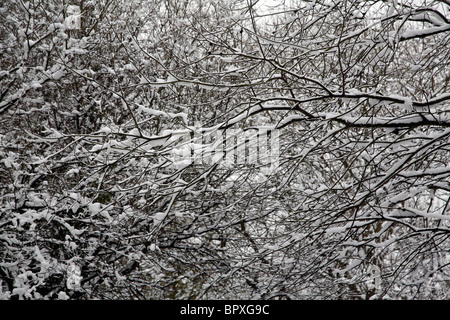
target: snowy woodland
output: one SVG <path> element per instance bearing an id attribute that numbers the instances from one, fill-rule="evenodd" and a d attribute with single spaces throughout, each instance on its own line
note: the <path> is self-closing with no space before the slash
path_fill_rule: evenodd
<path id="1" fill-rule="evenodd" d="M 450 0 L 293 0 L 289 1 L 213 0 L 2 0 L 0 6 L 0 299 L 450 299 Z M 245 161 L 224 161 L 219 150 L 234 149 L 219 139 L 227 130 L 244 133 L 247 141 L 257 141 L 263 132 L 277 144 L 265 149 L 262 143 L 240 153 Z M 199 151 L 211 155 L 193 161 Z"/>

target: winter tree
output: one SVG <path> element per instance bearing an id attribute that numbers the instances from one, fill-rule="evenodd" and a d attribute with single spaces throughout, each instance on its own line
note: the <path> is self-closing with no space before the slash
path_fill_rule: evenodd
<path id="1" fill-rule="evenodd" d="M 293 1 L 265 5 L 251 0 L 143 1 L 139 0 L 9 1 L 1 4 L 0 117 L 0 297 L 6 299 L 430 299 L 448 299 L 449 279 L 449 217 L 450 187 L 449 113 L 450 5 L 448 1 Z"/>

